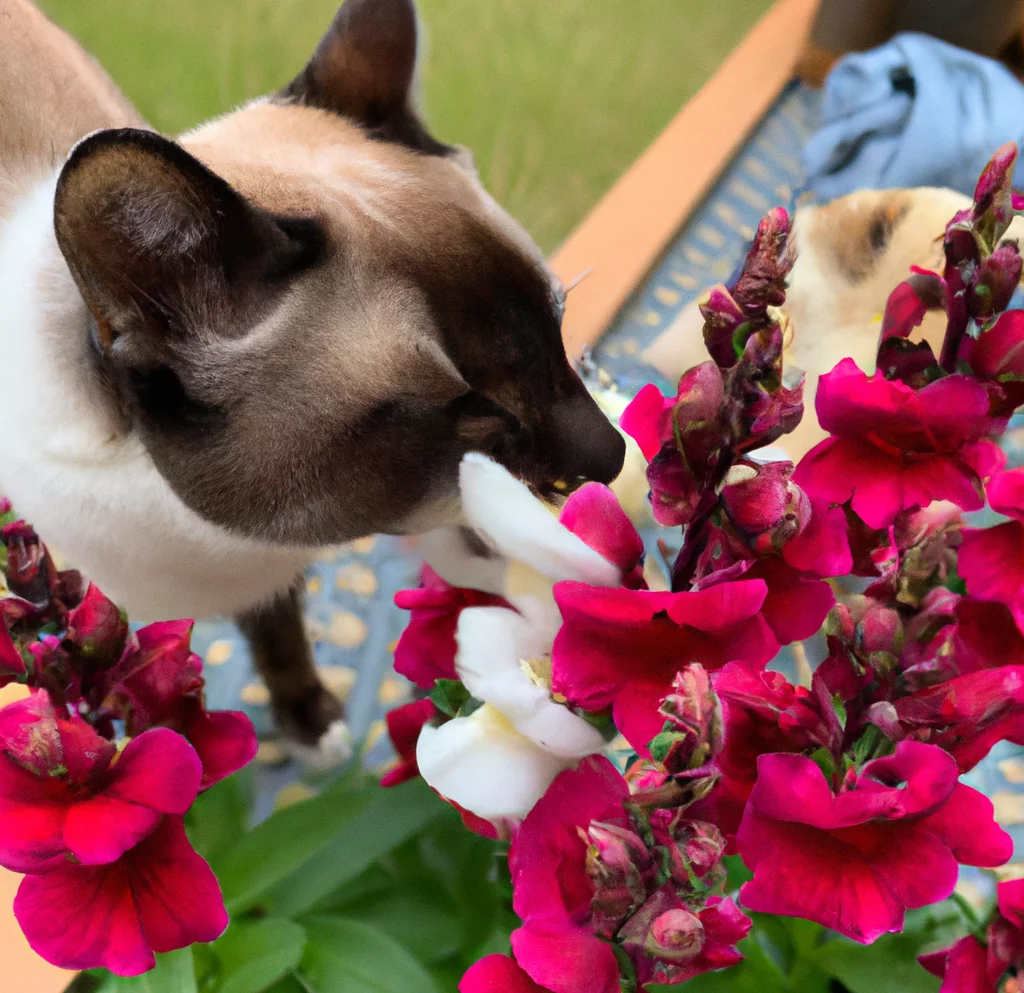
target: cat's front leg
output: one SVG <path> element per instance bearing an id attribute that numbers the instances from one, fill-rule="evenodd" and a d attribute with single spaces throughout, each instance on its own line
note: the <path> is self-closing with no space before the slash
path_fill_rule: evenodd
<path id="1" fill-rule="evenodd" d="M 237 618 L 237 623 L 249 642 L 255 666 L 269 690 L 275 724 L 299 758 L 311 765 L 327 768 L 345 762 L 352 754 L 351 736 L 343 718 L 343 708 L 340 702 L 321 682 L 314 665 L 311 645 L 304 626 L 300 587 L 296 585 L 267 604 L 252 609 Z"/>

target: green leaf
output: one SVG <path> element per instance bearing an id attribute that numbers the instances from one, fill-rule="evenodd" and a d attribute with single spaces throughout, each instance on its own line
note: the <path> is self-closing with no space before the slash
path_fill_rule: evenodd
<path id="1" fill-rule="evenodd" d="M 266 993 L 309 993 L 310 988 L 308 984 L 302 981 L 297 974 L 292 974 L 287 976 L 270 988 Z"/>
<path id="2" fill-rule="evenodd" d="M 754 874 L 747 868 L 740 855 L 724 856 L 723 860 L 727 873 L 725 888 L 725 893 L 736 893 L 742 884 L 752 879 Z"/>
<path id="3" fill-rule="evenodd" d="M 394 892 L 379 899 L 353 907 L 350 913 L 357 913 L 360 921 L 376 928 L 404 947 L 419 961 L 426 965 L 435 965 L 458 952 L 461 945 L 462 923 L 458 914 L 446 900 L 431 899 L 429 894 Z"/>
<path id="4" fill-rule="evenodd" d="M 372 926 L 346 918 L 311 918 L 305 921 L 308 938 L 307 948 L 302 963 L 302 972 L 319 993 L 440 993 L 430 975 L 403 947 Z"/>
<path id="5" fill-rule="evenodd" d="M 360 817 L 376 796 L 380 787 L 354 788 L 346 782 L 308 800 L 290 806 L 276 813 L 239 840 L 236 844 L 213 861 L 212 866 L 221 884 L 228 910 L 233 914 L 251 909 L 268 891 L 297 870 L 313 861 L 345 832 L 346 825 Z"/>
<path id="6" fill-rule="evenodd" d="M 809 757 L 820 768 L 828 780 L 834 775 L 836 771 L 834 759 L 830 751 L 823 747 L 814 751 Z"/>
<path id="7" fill-rule="evenodd" d="M 197 993 L 192 952 L 191 947 L 182 950 L 156 956 L 156 968 L 140 976 L 129 978 L 118 977 L 108 973 L 104 974 L 95 993 Z"/>
<path id="8" fill-rule="evenodd" d="M 842 699 L 839 695 L 832 696 L 832 706 L 841 727 L 845 730 L 847 722 L 847 711 Z"/>
<path id="9" fill-rule="evenodd" d="M 923 948 L 922 934 L 885 935 L 869 946 L 864 946 L 843 938 L 828 941 L 817 950 L 815 960 L 819 967 L 840 982 L 852 993 L 878 993 L 885 990 L 898 990 L 902 993 L 936 993 L 942 982 L 924 970 L 916 960 Z"/>
<path id="10" fill-rule="evenodd" d="M 380 857 L 419 832 L 447 807 L 422 780 L 414 780 L 386 791 L 375 785 L 366 802 L 340 824 L 336 818 L 329 841 L 300 865 L 293 866 L 287 878 L 282 874 L 276 875 L 272 891 L 267 894 L 265 905 L 279 916 L 291 917 L 310 910 L 345 884 L 354 880 Z M 301 804 L 284 810 L 284 815 L 305 806 Z"/>
<path id="11" fill-rule="evenodd" d="M 218 993 L 261 993 L 295 969 L 299 965 L 306 942 L 305 930 L 299 925 L 289 920 L 270 918 L 251 922 L 234 923 L 212 947 L 220 963 L 220 982 L 216 988 Z"/>
<path id="12" fill-rule="evenodd" d="M 452 718 L 457 716 L 470 699 L 470 694 L 460 680 L 438 679 L 429 695 L 432 701 L 439 711 Z"/>
<path id="13" fill-rule="evenodd" d="M 228 850 L 248 830 L 251 810 L 251 772 L 246 769 L 222 781 L 199 795 L 186 817 L 186 826 L 189 838 L 196 850 L 208 861 L 212 861 Z"/>
<path id="14" fill-rule="evenodd" d="M 504 876 L 508 874 L 507 851 L 497 842 L 482 838 L 464 829 L 456 811 L 448 807 L 440 813 L 417 843 L 414 851 L 409 852 L 423 869 L 429 870 L 450 896 L 462 919 L 463 950 L 467 951 L 484 941 L 494 927 L 503 898 Z M 403 869 L 407 874 L 410 868 L 407 864 Z"/>

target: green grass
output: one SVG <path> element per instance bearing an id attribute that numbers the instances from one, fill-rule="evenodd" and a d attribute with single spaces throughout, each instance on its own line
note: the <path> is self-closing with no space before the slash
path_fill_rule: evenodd
<path id="1" fill-rule="evenodd" d="M 771 0 L 419 0 L 427 34 L 422 103 L 437 137 L 472 147 L 485 182 L 501 202 L 520 218 L 547 250 L 557 244 L 695 92 L 760 15 L 771 6 Z M 334 13 L 338 0 L 42 0 L 43 7 L 95 54 L 154 125 L 172 134 L 252 97 L 283 85 L 300 69 Z"/>

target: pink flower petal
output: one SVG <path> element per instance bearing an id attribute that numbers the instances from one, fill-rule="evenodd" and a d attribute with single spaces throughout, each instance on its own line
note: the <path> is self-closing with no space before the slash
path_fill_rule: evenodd
<path id="1" fill-rule="evenodd" d="M 87 866 L 107 865 L 114 862 L 150 834 L 161 822 L 163 815 L 155 810 L 102 795 L 69 806 L 63 828 L 63 847 L 70 851 L 81 864 Z"/>
<path id="2" fill-rule="evenodd" d="M 602 484 L 592 482 L 586 484 L 570 496 L 560 515 L 560 522 L 589 546 L 627 575 L 640 564 L 644 554 L 643 541 L 611 490 Z"/>
<path id="3" fill-rule="evenodd" d="M 48 962 L 64 969 L 80 970 L 103 967 L 121 976 L 137 975 L 155 966 L 154 952 L 168 952 L 196 942 L 214 941 L 229 923 L 217 882 L 208 866 L 188 844 L 181 818 L 167 817 L 150 836 L 112 865 L 93 867 L 71 865 L 40 875 L 27 876 L 22 882 L 13 908 L 31 947 Z"/>
<path id="4" fill-rule="evenodd" d="M 996 474 L 987 487 L 987 494 L 992 510 L 1024 522 L 1024 467 Z M 1020 311 L 1021 316 L 1024 317 L 1024 311 Z"/>
<path id="5" fill-rule="evenodd" d="M 787 823 L 760 816 L 749 804 L 737 835 L 739 850 L 748 866 L 754 870 L 754 878 L 743 885 L 740 894 L 742 904 L 748 910 L 799 917 L 818 922 L 860 942 L 869 943 L 884 933 L 901 930 L 904 916 L 904 906 L 885 878 L 874 872 L 868 860 L 850 845 L 828 833 L 803 824 Z"/>
<path id="6" fill-rule="evenodd" d="M 615 699 L 613 714 L 615 726 L 641 756 L 649 756 L 648 744 L 664 729 L 665 717 L 658 711 L 667 691 L 663 684 L 631 679 L 622 689 Z"/>
<path id="7" fill-rule="evenodd" d="M 1009 607 L 1022 631 L 1024 631 L 1024 523 L 1015 520 L 987 529 L 964 529 L 958 561 L 958 568 L 970 594 L 983 600 L 997 601 Z"/>
<path id="8" fill-rule="evenodd" d="M 761 667 L 778 651 L 778 643 L 764 619 L 757 614 L 766 595 L 766 585 L 759 580 L 718 584 L 705 590 L 678 594 L 620 589 L 602 589 L 576 583 L 558 583 L 554 591 L 564 622 L 555 639 L 552 653 L 554 690 L 588 711 L 603 711 L 631 683 L 662 687 L 661 697 L 668 693 L 682 661 L 698 661 L 711 671 L 738 659 Z"/>
<path id="9" fill-rule="evenodd" d="M 646 459 L 650 462 L 662 447 L 662 421 L 675 402 L 675 398 L 669 399 L 664 396 L 655 384 L 647 384 L 640 390 L 620 417 L 620 428 L 636 441 Z"/>
<path id="10" fill-rule="evenodd" d="M 396 786 L 418 776 L 419 772 L 416 760 L 416 747 L 422 727 L 438 715 L 437 708 L 431 700 L 427 699 L 415 701 L 393 709 L 386 714 L 386 721 L 390 738 L 400 760 L 398 765 L 381 779 L 381 785 L 386 788 Z"/>
<path id="11" fill-rule="evenodd" d="M 609 944 L 583 931 L 546 931 L 524 926 L 511 934 L 511 943 L 516 958 L 535 982 L 555 993 L 620 993 L 619 970 L 616 958 Z"/>
<path id="12" fill-rule="evenodd" d="M 395 605 L 412 613 L 395 649 L 394 669 L 424 690 L 431 688 L 438 679 L 456 679 L 455 665 L 457 624 L 463 609 L 478 606 L 498 606 L 506 604 L 501 597 L 451 586 L 426 564 L 422 571 L 422 586 L 417 589 L 401 591 L 395 595 Z"/>
<path id="13" fill-rule="evenodd" d="M 847 518 L 841 507 L 832 507 L 819 503 L 813 507 L 810 522 L 803 532 L 790 540 L 783 548 L 782 554 L 786 562 L 793 567 L 807 573 L 824 578 L 848 575 L 853 570 L 853 561 L 848 534 Z"/>
<path id="14" fill-rule="evenodd" d="M 690 593 L 672 595 L 666 609 L 667 614 L 676 624 L 685 625 L 703 632 L 720 632 L 752 618 L 762 607 L 768 594 L 767 584 L 759 580 L 742 580 L 737 582 L 723 583 Z"/>
<path id="15" fill-rule="evenodd" d="M 101 865 L 113 862 L 144 838 L 160 823 L 163 814 L 185 814 L 197 796 L 203 768 L 196 752 L 182 736 L 167 729 L 159 728 L 148 731 L 129 742 L 112 767 L 109 783 L 101 793 L 69 807 L 64 828 L 64 845 L 85 865 Z"/>
<path id="16" fill-rule="evenodd" d="M 745 574 L 747 578 L 764 579 L 768 588 L 768 594 L 764 602 L 762 614 L 780 644 L 786 645 L 812 637 L 818 631 L 835 602 L 835 596 L 830 586 L 822 580 L 804 578 L 781 558 L 769 557 L 761 560 Z"/>
<path id="17" fill-rule="evenodd" d="M 1014 852 L 1011 836 L 997 824 L 994 818 L 994 808 L 991 800 L 976 790 L 963 784 L 958 784 L 948 802 L 920 822 L 921 826 L 938 835 L 950 849 L 956 860 L 961 864 L 987 868 L 1000 866 L 1008 862 Z"/>
<path id="18" fill-rule="evenodd" d="M 997 897 L 1000 914 L 1015 927 L 1024 929 L 1024 879 L 1002 881 L 997 888 Z"/>
<path id="19" fill-rule="evenodd" d="M 968 935 L 949 949 L 927 955 L 920 956 L 918 962 L 930 973 L 944 980 L 941 989 L 941 993 L 995 993 L 996 985 L 986 976 L 986 950 L 972 935 Z"/>
<path id="20" fill-rule="evenodd" d="M 14 681 L 21 679 L 27 674 L 26 666 L 11 637 L 1 614 L 0 617 L 0 687 Z"/>
<path id="21" fill-rule="evenodd" d="M 20 766 L 6 755 L 0 755 L 0 865 L 14 872 L 38 872 L 64 864 L 63 826 L 70 799 L 66 784 L 61 779 L 38 776 Z"/>
<path id="22" fill-rule="evenodd" d="M 202 774 L 202 766 L 195 749 L 180 734 L 165 728 L 157 728 L 146 732 L 129 742 L 113 765 L 109 784 L 103 792 L 108 797 L 149 807 L 163 814 L 184 814 L 191 806 L 197 795 Z"/>
<path id="23" fill-rule="evenodd" d="M 204 790 L 241 769 L 254 759 L 259 745 L 256 733 L 251 721 L 244 713 L 233 711 L 206 711 L 197 700 L 190 717 L 183 722 L 182 732 L 195 750 L 201 760 L 202 774 L 200 789 Z"/>
<path id="24" fill-rule="evenodd" d="M 459 993 L 546 993 L 542 987 L 538 986 L 511 956 L 495 954 L 486 957 L 478 962 L 467 971 L 458 987 Z"/>

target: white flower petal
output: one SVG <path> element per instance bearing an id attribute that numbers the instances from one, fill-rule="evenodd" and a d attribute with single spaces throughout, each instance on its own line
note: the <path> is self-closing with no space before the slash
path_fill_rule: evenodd
<path id="1" fill-rule="evenodd" d="M 546 751 L 565 760 L 577 760 L 602 751 L 606 744 L 601 734 L 583 719 L 564 706 L 548 700 L 523 719 L 512 720 L 516 729 Z"/>
<path id="2" fill-rule="evenodd" d="M 417 762 L 422 776 L 431 787 L 450 800 L 480 817 L 493 821 L 524 818 L 559 773 L 571 764 L 545 752 L 519 733 L 494 709 L 485 705 L 468 717 L 455 719 L 437 728 L 426 726 L 421 732 L 417 747 Z"/>
<path id="3" fill-rule="evenodd" d="M 456 634 L 458 645 L 455 663 L 456 671 L 468 690 L 476 699 L 493 704 L 504 712 L 505 706 L 533 687 L 519 663 L 522 658 L 549 651 L 551 645 L 535 644 L 527 621 L 513 611 L 498 607 L 478 607 L 464 610 L 460 616 Z"/>
<path id="4" fill-rule="evenodd" d="M 621 572 L 561 524 L 524 484 L 496 462 L 479 453 L 468 453 L 463 459 L 460 474 L 463 511 L 470 524 L 501 554 L 521 561 L 556 581 L 574 580 L 602 586 L 617 586 L 621 581 Z"/>
<path id="5" fill-rule="evenodd" d="M 426 532 L 417 539 L 419 553 L 430 566 L 450 585 L 504 596 L 507 584 L 506 576 L 509 564 L 506 559 L 497 553 L 489 558 L 475 554 L 467 545 L 464 534 L 459 528 L 449 527 Z"/>
<path id="6" fill-rule="evenodd" d="M 599 732 L 577 715 L 551 699 L 549 687 L 538 683 L 524 670 L 524 663 L 550 655 L 551 639 L 546 632 L 531 625 L 528 619 L 504 608 L 472 608 L 462 612 L 457 629 L 458 649 L 456 669 L 465 686 L 473 696 L 500 711 L 516 729 L 545 750 L 566 760 L 576 760 L 602 750 L 605 742 Z"/>

